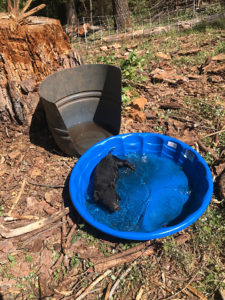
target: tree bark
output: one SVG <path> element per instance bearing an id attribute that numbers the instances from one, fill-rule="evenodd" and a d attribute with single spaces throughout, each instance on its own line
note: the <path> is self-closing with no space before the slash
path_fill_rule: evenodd
<path id="1" fill-rule="evenodd" d="M 49 75 L 60 69 L 74 67 L 82 63 L 82 60 L 76 52 L 72 50 L 67 35 L 63 32 L 61 24 L 58 20 L 40 17 L 29 17 L 25 25 L 21 25 L 9 19 L 0 19 L 0 111 L 0 123 L 9 123 L 15 121 L 20 124 L 29 124 L 33 113 L 39 101 L 38 89 L 39 83 Z"/>
<path id="2" fill-rule="evenodd" d="M 93 5 L 92 0 L 89 0 L 90 8 L 90 22 L 92 26 L 93 24 Z"/>
<path id="3" fill-rule="evenodd" d="M 114 24 L 116 29 L 121 30 L 126 30 L 132 27 L 132 23 L 130 13 L 128 4 L 128 0 L 112 0 L 113 9 L 114 19 Z"/>
<path id="4" fill-rule="evenodd" d="M 74 0 L 68 0 L 67 4 L 66 4 L 67 20 L 67 26 L 73 25 L 77 24 L 78 21 L 77 14 L 75 6 Z"/>

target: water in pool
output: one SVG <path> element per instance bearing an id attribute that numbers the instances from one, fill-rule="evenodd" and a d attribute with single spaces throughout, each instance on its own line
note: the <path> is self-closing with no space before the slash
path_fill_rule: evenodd
<path id="1" fill-rule="evenodd" d="M 120 197 L 120 210 L 110 213 L 105 209 L 97 204 L 93 198 L 93 179 L 91 179 L 87 193 L 86 205 L 89 212 L 96 220 L 114 229 L 122 231 L 141 231 L 150 232 L 159 229 L 172 221 L 181 214 L 184 205 L 187 201 L 190 195 L 190 191 L 187 177 L 179 165 L 167 158 L 150 154 L 141 156 L 136 154 L 129 154 L 125 157 L 120 156 L 120 158 L 128 160 L 135 165 L 136 171 L 125 168 L 120 168 L 119 178 L 116 183 L 117 191 Z"/>

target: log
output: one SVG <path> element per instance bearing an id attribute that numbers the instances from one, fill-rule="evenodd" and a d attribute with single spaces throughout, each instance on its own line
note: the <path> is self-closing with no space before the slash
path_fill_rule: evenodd
<path id="1" fill-rule="evenodd" d="M 7 123 L 15 122 L 24 125 L 29 125 L 33 114 L 39 101 L 39 97 L 33 97 L 34 93 L 38 94 L 38 87 L 41 81 L 58 70 L 77 66 L 82 64 L 82 60 L 78 53 L 71 48 L 68 36 L 64 33 L 61 25 L 58 20 L 48 18 L 31 16 L 27 18 L 25 23 L 21 24 L 11 19 L 0 18 L 0 110 L 0 123 Z"/>
<path id="2" fill-rule="evenodd" d="M 200 23 L 205 22 L 213 22 L 217 20 L 217 19 L 224 18 L 224 13 L 222 14 L 218 14 L 210 16 L 206 16 L 201 18 L 196 18 L 191 20 L 185 21 L 180 21 L 176 23 L 170 25 L 164 26 L 155 27 L 155 28 L 135 30 L 131 32 L 122 33 L 120 34 L 116 34 L 102 38 L 104 42 L 110 42 L 121 41 L 127 39 L 137 38 L 155 35 L 156 34 L 160 34 L 168 32 L 171 30 L 182 29 L 187 29 L 192 27 Z"/>

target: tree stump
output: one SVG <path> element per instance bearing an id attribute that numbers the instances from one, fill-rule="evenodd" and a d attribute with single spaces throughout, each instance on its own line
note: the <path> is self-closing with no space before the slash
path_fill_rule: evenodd
<path id="1" fill-rule="evenodd" d="M 60 69 L 74 67 L 81 64 L 82 60 L 78 54 L 72 49 L 67 36 L 63 31 L 61 24 L 58 20 L 41 17 L 30 17 L 26 19 L 26 23 L 21 25 L 6 16 L 5 18 L 0 18 L 0 122 L 3 123 L 17 122 L 19 124 L 30 124 L 33 113 L 39 101 L 38 88 L 40 82 L 47 76 L 55 72 Z"/>

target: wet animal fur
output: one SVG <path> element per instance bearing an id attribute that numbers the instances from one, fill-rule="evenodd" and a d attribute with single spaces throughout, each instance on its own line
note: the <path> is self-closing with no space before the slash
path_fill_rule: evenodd
<path id="1" fill-rule="evenodd" d="M 94 177 L 94 199 L 98 202 L 105 206 L 110 212 L 114 212 L 120 208 L 119 203 L 120 198 L 119 197 L 116 190 L 116 181 L 119 176 L 119 168 L 123 167 L 127 167 L 135 171 L 134 165 L 125 160 L 120 159 L 110 153 L 103 158 L 95 168 Z"/>

